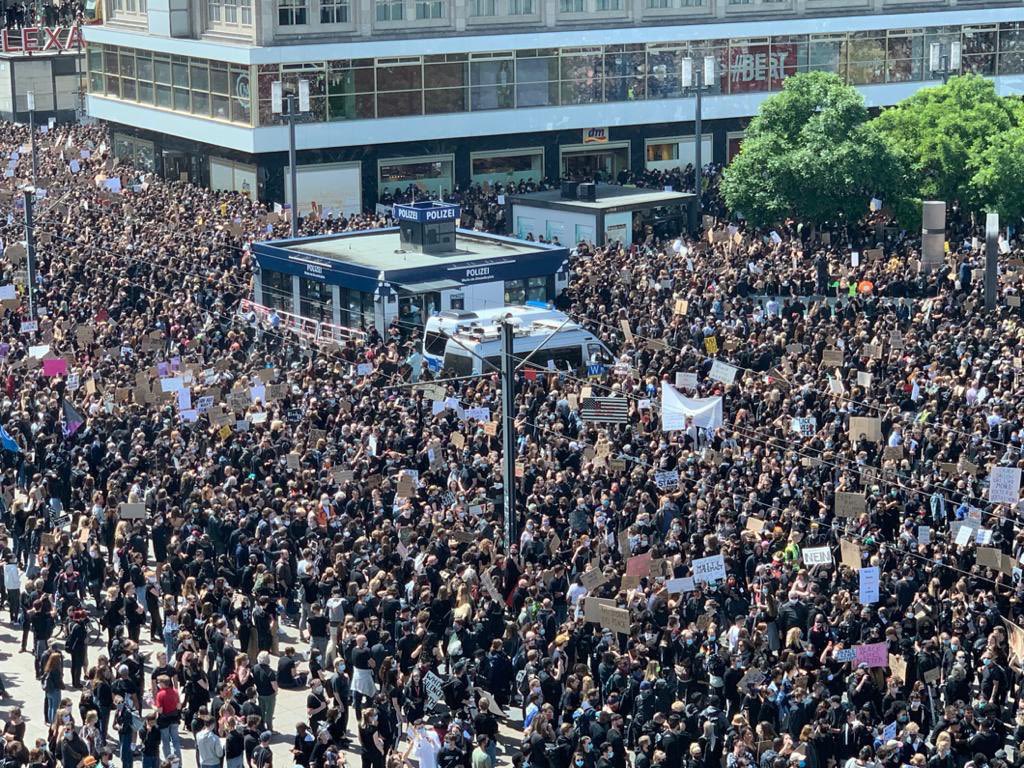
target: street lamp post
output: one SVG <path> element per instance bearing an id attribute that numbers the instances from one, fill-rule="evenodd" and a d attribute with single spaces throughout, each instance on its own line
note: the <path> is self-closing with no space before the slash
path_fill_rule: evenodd
<path id="1" fill-rule="evenodd" d="M 961 45 L 960 41 L 952 41 L 948 43 L 932 42 L 929 47 L 929 70 L 932 78 L 942 77 L 943 85 L 947 83 L 950 76 L 959 74 L 962 66 Z"/>
<path id="2" fill-rule="evenodd" d="M 715 56 L 704 56 L 702 66 L 694 67 L 694 60 L 688 57 L 683 59 L 681 65 L 681 84 L 683 88 L 693 88 L 695 93 L 695 204 L 690 207 L 690 231 L 697 232 L 702 210 L 702 91 L 714 87 L 716 62 Z"/>
<path id="3" fill-rule="evenodd" d="M 26 94 L 26 104 L 29 115 L 29 121 L 32 185 L 34 189 L 37 184 L 37 170 L 38 166 L 36 146 L 35 127 L 35 119 L 34 115 L 35 109 L 34 91 L 28 91 Z"/>
<path id="4" fill-rule="evenodd" d="M 309 81 L 304 79 L 298 81 L 298 94 L 292 93 L 284 94 L 283 83 L 279 81 L 272 82 L 272 113 L 285 117 L 289 127 L 289 152 L 291 235 L 294 238 L 298 236 L 297 164 L 296 159 L 296 143 L 295 124 L 296 118 L 305 113 L 309 112 Z"/>

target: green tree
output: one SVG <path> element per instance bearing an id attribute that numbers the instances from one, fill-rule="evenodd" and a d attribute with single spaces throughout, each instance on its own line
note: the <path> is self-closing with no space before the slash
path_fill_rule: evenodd
<path id="1" fill-rule="evenodd" d="M 994 136 L 987 147 L 980 151 L 977 161 L 977 169 L 970 182 L 979 200 L 978 209 L 985 212 L 998 212 L 1004 221 L 1014 221 L 1019 217 L 1024 217 L 1024 128 L 1019 124 Z"/>
<path id="2" fill-rule="evenodd" d="M 894 107 L 884 110 L 871 124 L 903 164 L 909 178 L 913 179 L 913 194 L 920 199 L 935 199 L 949 202 L 958 201 L 971 210 L 980 210 L 986 198 L 974 182 L 983 164 L 982 156 L 993 144 L 996 137 L 1016 124 L 1014 104 L 1008 99 L 999 96 L 992 81 L 976 75 L 952 77 L 946 85 L 920 90 Z"/>
<path id="3" fill-rule="evenodd" d="M 721 190 L 729 208 L 742 212 L 751 223 L 762 227 L 789 216 L 815 223 L 837 220 L 841 215 L 852 221 L 867 213 L 869 197 L 877 196 L 890 201 L 901 196 L 904 187 L 899 165 L 877 131 L 872 128 L 860 93 L 831 73 L 813 72 L 787 77 L 782 91 L 766 99 L 748 129 L 740 152 L 726 169 Z"/>

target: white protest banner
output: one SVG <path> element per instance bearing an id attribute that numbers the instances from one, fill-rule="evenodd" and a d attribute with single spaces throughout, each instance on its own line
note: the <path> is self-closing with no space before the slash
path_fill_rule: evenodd
<path id="1" fill-rule="evenodd" d="M 802 557 L 804 564 L 810 566 L 831 564 L 833 560 L 830 548 L 826 546 L 821 547 L 807 548 L 802 550 Z"/>
<path id="2" fill-rule="evenodd" d="M 993 503 L 1001 503 L 1016 505 L 1020 498 L 1021 469 L 1016 467 L 997 466 L 992 468 L 989 480 L 989 501 Z"/>
<path id="3" fill-rule="evenodd" d="M 711 583 L 726 578 L 726 569 L 723 555 L 722 554 L 696 559 L 692 561 L 693 577 L 695 583 Z"/>
<path id="4" fill-rule="evenodd" d="M 724 423 L 722 397 L 698 398 L 689 398 L 682 395 L 672 386 L 666 382 L 662 382 L 662 431 L 676 431 L 685 430 L 688 418 L 696 426 L 711 430 L 715 429 Z"/>
<path id="5" fill-rule="evenodd" d="M 678 470 L 668 470 L 655 472 L 655 482 L 658 488 L 662 490 L 674 490 L 678 489 L 679 481 L 679 474 Z"/>
<path id="6" fill-rule="evenodd" d="M 709 378 L 731 385 L 735 380 L 737 372 L 737 368 L 719 360 L 715 360 L 709 372 Z"/>
<path id="7" fill-rule="evenodd" d="M 860 577 L 859 588 L 859 599 L 862 604 L 871 604 L 879 601 L 880 575 L 880 569 L 876 566 L 862 567 L 859 572 Z"/>
<path id="8" fill-rule="evenodd" d="M 695 580 L 691 577 L 683 577 L 666 580 L 665 585 L 670 594 L 684 593 L 694 591 L 695 587 Z"/>
<path id="9" fill-rule="evenodd" d="M 683 388 L 696 390 L 698 387 L 698 376 L 696 372 L 677 372 L 675 375 L 675 386 L 678 388 Z"/>

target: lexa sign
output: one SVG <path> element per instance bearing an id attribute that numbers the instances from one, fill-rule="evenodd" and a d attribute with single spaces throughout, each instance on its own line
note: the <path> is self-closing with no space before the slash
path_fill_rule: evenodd
<path id="1" fill-rule="evenodd" d="M 28 27 L 20 30 L 14 29 L 4 29 L 0 38 L 0 46 L 4 53 L 27 53 L 53 51 L 60 52 L 72 50 L 80 51 L 83 42 L 80 29 L 77 25 L 70 27 Z"/>

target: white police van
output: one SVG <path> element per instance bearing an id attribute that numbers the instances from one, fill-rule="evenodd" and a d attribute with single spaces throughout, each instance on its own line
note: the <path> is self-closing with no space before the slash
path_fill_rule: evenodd
<path id="1" fill-rule="evenodd" d="M 432 371 L 444 369 L 454 375 L 471 375 L 501 369 L 501 351 L 500 324 L 503 318 L 509 318 L 515 326 L 513 349 L 517 367 L 532 351 L 527 367 L 574 372 L 587 365 L 610 365 L 614 360 L 612 354 L 598 338 L 562 313 L 555 310 L 534 306 L 507 306 L 502 308 L 472 311 L 443 311 L 429 318 L 425 326 L 422 355 Z"/>

